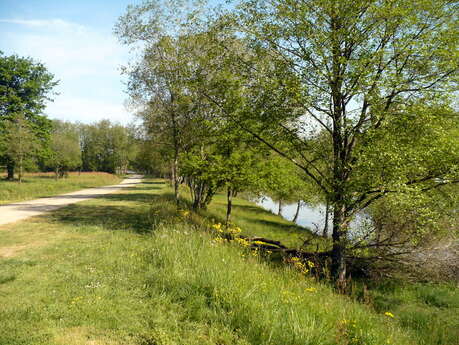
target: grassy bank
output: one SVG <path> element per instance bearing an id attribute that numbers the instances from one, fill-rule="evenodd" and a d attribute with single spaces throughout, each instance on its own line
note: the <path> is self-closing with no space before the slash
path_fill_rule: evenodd
<path id="1" fill-rule="evenodd" d="M 67 207 L 30 221 L 1 227 L 0 260 L 0 345 L 49 344 L 140 344 L 144 345 L 269 344 L 295 345 L 388 344 L 453 344 L 426 342 L 421 333 L 404 325 L 390 303 L 377 313 L 373 308 L 336 294 L 326 285 L 319 284 L 289 267 L 274 267 L 266 260 L 237 245 L 217 241 L 205 227 L 206 221 L 195 215 L 176 214 L 169 192 L 161 181 L 150 181 L 125 191 Z M 284 221 L 279 218 L 266 226 L 274 233 L 282 234 Z M 254 218 L 258 209 L 238 210 L 248 218 Z M 207 211 L 218 217 L 218 201 Z M 384 312 L 393 312 L 396 317 L 385 316 Z M 447 314 L 454 309 L 450 306 L 444 309 Z"/>
<path id="2" fill-rule="evenodd" d="M 55 180 L 53 173 L 43 173 L 25 174 L 21 185 L 16 181 L 8 181 L 0 177 L 0 204 L 5 204 L 18 201 L 29 200 L 41 197 L 45 197 L 74 191 L 85 188 L 114 184 L 118 183 L 121 179 L 116 176 L 111 174 L 98 172 L 90 172 L 86 173 L 70 173 L 68 178 Z"/>

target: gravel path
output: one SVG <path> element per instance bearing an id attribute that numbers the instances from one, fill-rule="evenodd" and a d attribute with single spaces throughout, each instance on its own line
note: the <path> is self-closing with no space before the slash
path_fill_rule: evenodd
<path id="1" fill-rule="evenodd" d="M 112 193 L 135 184 L 141 183 L 143 175 L 133 175 L 128 178 L 124 179 L 120 184 L 116 185 L 92 188 L 82 190 L 56 196 L 43 198 L 10 204 L 0 206 L 0 225 L 3 225 L 21 220 L 63 207 L 67 205 L 94 198 L 103 195 Z"/>

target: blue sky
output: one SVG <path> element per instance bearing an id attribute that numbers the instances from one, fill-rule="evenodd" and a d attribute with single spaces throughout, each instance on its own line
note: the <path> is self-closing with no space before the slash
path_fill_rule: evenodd
<path id="1" fill-rule="evenodd" d="M 140 2 L 133 0 L 0 0 L 0 48 L 6 55 L 17 54 L 21 56 L 29 56 L 45 64 L 60 82 L 56 90 L 60 94 L 55 97 L 55 101 L 48 104 L 45 113 L 52 118 L 89 123 L 105 118 L 126 124 L 132 121 L 133 117 L 124 105 L 127 98 L 119 66 L 128 64 L 129 58 L 128 49 L 119 44 L 112 33 L 113 27 L 118 17 L 124 13 L 128 4 Z"/>

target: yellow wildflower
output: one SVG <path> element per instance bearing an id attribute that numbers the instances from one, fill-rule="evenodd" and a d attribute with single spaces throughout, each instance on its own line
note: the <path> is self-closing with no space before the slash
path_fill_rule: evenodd
<path id="1" fill-rule="evenodd" d="M 221 223 L 216 223 L 218 224 L 213 224 L 212 227 L 214 229 L 218 232 L 223 233 L 223 231 Z"/>
<path id="2" fill-rule="evenodd" d="M 390 312 L 386 312 L 383 314 L 389 317 L 394 318 L 394 314 Z"/>
<path id="3" fill-rule="evenodd" d="M 231 234 L 236 235 L 240 233 L 241 233 L 242 230 L 238 227 L 232 227 L 234 228 L 230 228 L 229 231 Z"/>

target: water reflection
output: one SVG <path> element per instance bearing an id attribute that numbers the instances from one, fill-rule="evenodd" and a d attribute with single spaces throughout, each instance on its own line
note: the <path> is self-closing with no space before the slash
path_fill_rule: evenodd
<path id="1" fill-rule="evenodd" d="M 322 233 L 325 221 L 325 205 L 321 205 L 317 207 L 312 207 L 303 204 L 302 208 L 300 210 L 298 218 L 296 224 L 301 226 L 306 227 L 315 232 Z M 265 209 L 277 214 L 278 208 L 278 203 L 273 201 L 270 197 L 264 197 L 258 200 L 257 199 L 257 204 Z M 282 217 L 288 220 L 292 220 L 296 212 L 297 206 L 296 204 L 291 204 L 287 205 L 283 205 L 282 210 Z"/>
<path id="2" fill-rule="evenodd" d="M 303 204 L 300 210 L 296 224 L 308 228 L 313 232 L 322 235 L 325 222 L 325 205 L 320 205 L 316 207 L 313 207 Z M 350 230 L 348 234 L 350 238 L 353 238 L 361 236 L 363 232 L 367 231 L 371 224 L 371 220 L 369 216 L 363 212 L 359 212 L 351 222 L 349 226 Z M 265 209 L 277 214 L 279 204 L 268 197 L 264 197 L 256 200 L 257 204 Z M 292 221 L 296 212 L 297 204 L 289 204 L 287 205 L 283 205 L 281 214 L 283 218 Z M 328 234 L 330 237 L 332 227 L 331 216 L 329 215 Z"/>

